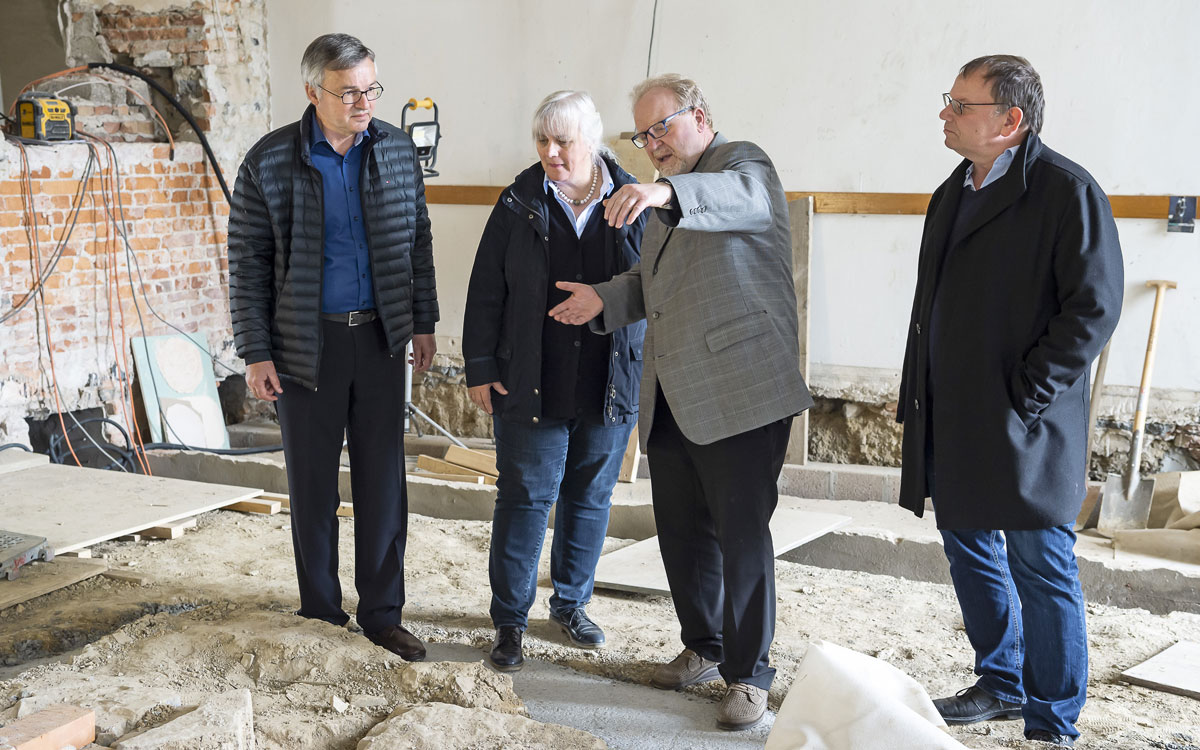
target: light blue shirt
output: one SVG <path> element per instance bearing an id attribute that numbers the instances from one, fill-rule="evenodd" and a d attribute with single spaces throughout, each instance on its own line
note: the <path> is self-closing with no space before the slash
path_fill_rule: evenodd
<path id="1" fill-rule="evenodd" d="M 581 237 L 583 231 L 586 226 L 591 214 L 604 198 L 612 192 L 614 185 L 612 177 L 605 161 L 600 158 L 599 163 L 601 188 L 580 214 L 576 216 L 572 206 L 556 191 L 550 185 L 550 181 L 544 177 L 543 184 L 543 190 L 549 190 L 559 204 L 566 212 L 575 229 L 577 237 Z"/>
<path id="2" fill-rule="evenodd" d="M 982 189 L 995 182 L 1005 175 L 1014 160 L 1019 145 L 1007 149 L 997 157 L 979 189 Z M 974 170 L 973 162 L 967 169 L 963 187 L 975 190 L 972 179 Z"/>

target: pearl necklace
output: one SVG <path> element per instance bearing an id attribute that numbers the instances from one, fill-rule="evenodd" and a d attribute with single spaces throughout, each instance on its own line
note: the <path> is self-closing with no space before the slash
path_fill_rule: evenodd
<path id="1" fill-rule="evenodd" d="M 592 179 L 589 191 L 585 197 L 577 200 L 569 197 L 561 190 L 556 182 L 550 181 L 551 186 L 557 195 L 569 204 L 575 206 L 581 206 L 587 204 L 592 198 L 597 188 L 599 172 L 597 165 L 593 164 L 592 171 Z"/>

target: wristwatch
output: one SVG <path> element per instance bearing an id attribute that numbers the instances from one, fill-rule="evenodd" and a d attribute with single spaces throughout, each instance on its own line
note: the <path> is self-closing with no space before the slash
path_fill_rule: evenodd
<path id="1" fill-rule="evenodd" d="M 671 183 L 666 177 L 661 177 L 656 180 L 656 183 L 660 183 L 668 185 L 672 191 L 672 195 L 674 195 L 673 185 Z M 666 210 L 674 210 L 673 205 L 670 200 L 664 204 L 659 208 Z"/>

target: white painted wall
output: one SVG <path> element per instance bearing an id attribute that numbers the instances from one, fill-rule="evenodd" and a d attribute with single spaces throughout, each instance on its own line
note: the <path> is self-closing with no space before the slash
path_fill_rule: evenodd
<path id="1" fill-rule="evenodd" d="M 960 64 L 977 55 L 995 52 L 1023 53 L 1039 69 L 1047 90 L 1045 141 L 1084 166 L 1113 194 L 1200 194 L 1200 150 L 1194 148 L 1200 101 L 1190 94 L 1200 63 L 1200 4 L 1190 0 L 1123 2 L 1013 0 L 1003 6 L 947 0 L 819 2 L 815 0 L 660 0 L 650 71 L 682 71 L 703 83 L 719 130 L 734 138 L 755 140 L 772 155 L 788 190 L 899 192 L 932 192 L 959 160 L 942 145 L 938 110 Z M 547 0 L 442 0 L 436 3 L 381 0 L 267 0 L 273 119 L 279 125 L 296 118 L 304 103 L 298 72 L 300 54 L 312 37 L 335 29 L 356 34 L 376 50 L 385 94 L 379 116 L 397 122 L 408 97 L 435 97 L 445 132 L 438 166 L 443 184 L 504 184 L 536 158 L 528 131 L 529 116 L 542 95 L 559 88 L 587 88 L 605 115 L 608 136 L 630 128 L 628 90 L 646 74 L 652 0 L 598 0 L 584 4 Z M 897 369 L 911 300 L 921 218 L 818 215 L 815 221 L 811 307 L 813 363 Z M 1137 384 L 1153 295 L 1142 287 L 1144 279 L 1166 277 L 1181 282 L 1169 298 L 1163 322 L 1155 386 L 1200 390 L 1200 334 L 1191 323 L 1200 312 L 1200 235 L 1166 234 L 1164 220 L 1120 220 L 1128 280 L 1125 313 L 1115 339 L 1108 382 Z M 460 334 L 466 277 L 488 208 L 432 206 L 444 335 Z"/>

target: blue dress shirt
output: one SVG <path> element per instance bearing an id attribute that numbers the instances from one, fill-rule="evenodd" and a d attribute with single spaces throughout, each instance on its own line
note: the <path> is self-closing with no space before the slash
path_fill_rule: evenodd
<path id="1" fill-rule="evenodd" d="M 338 154 L 329 143 L 314 114 L 311 123 L 310 153 L 312 162 L 322 176 L 324 220 L 324 248 L 321 308 L 323 313 L 336 313 L 373 309 L 375 305 L 369 255 L 360 192 L 363 157 L 366 149 L 364 142 L 369 136 L 361 132 L 345 156 Z"/>
<path id="2" fill-rule="evenodd" d="M 979 189 L 979 191 L 995 182 L 1005 175 L 1014 160 L 1019 145 L 1007 149 L 998 156 Z M 964 187 L 974 191 L 975 189 L 973 182 L 974 165 L 973 163 L 967 167 L 964 182 Z"/>

